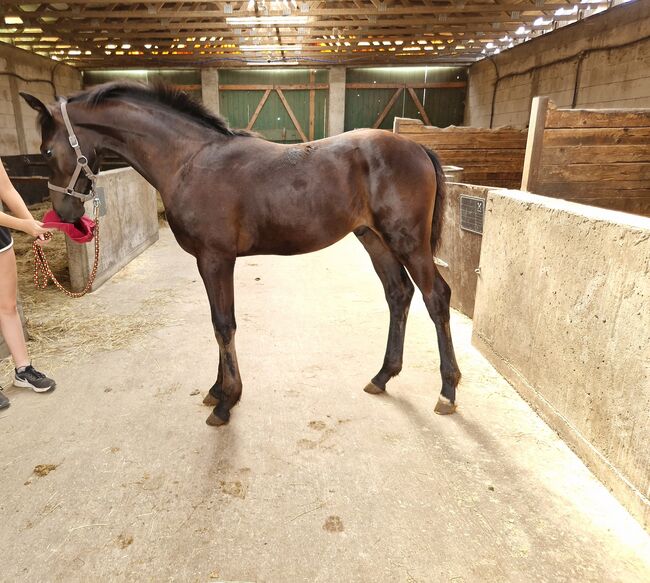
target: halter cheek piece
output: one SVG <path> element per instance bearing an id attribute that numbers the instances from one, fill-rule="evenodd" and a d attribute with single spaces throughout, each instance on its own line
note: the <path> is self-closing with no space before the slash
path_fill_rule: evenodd
<path id="1" fill-rule="evenodd" d="M 61 113 L 68 132 L 69 143 L 74 150 L 77 157 L 77 162 L 75 170 L 66 188 L 55 185 L 48 181 L 48 188 L 51 190 L 64 193 L 66 195 L 79 198 L 83 203 L 96 197 L 95 190 L 95 184 L 97 177 L 93 172 L 89 166 L 87 157 L 82 153 L 67 112 L 67 102 L 62 100 L 61 107 Z M 91 184 L 89 193 L 83 193 L 79 192 L 74 189 L 82 169 Z"/>

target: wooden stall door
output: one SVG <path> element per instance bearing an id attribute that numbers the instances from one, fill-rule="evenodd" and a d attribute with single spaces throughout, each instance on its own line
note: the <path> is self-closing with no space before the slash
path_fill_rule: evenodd
<path id="1" fill-rule="evenodd" d="M 220 72 L 220 82 L 219 89 L 221 113 L 227 118 L 231 126 L 252 129 L 271 141 L 286 143 L 296 143 L 325 137 L 327 92 L 327 70 L 258 71 L 250 70 L 228 70 Z"/>
<path id="2" fill-rule="evenodd" d="M 411 67 L 407 68 L 370 68 L 348 69 L 346 80 L 345 131 L 361 128 L 378 128 L 391 130 L 395 117 L 405 117 L 422 120 L 426 125 L 446 126 L 462 124 L 464 115 L 464 103 L 466 88 L 466 69 L 457 67 Z"/>

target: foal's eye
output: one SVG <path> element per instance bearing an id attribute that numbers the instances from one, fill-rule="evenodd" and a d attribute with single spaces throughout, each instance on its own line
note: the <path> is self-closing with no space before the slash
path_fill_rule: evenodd
<path id="1" fill-rule="evenodd" d="M 53 153 L 52 149 L 49 149 L 48 147 L 48 149 L 44 151 L 44 155 L 47 159 L 51 159 L 53 157 Z"/>

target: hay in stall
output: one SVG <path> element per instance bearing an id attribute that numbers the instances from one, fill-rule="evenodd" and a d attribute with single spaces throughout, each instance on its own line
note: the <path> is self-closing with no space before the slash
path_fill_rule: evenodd
<path id="1" fill-rule="evenodd" d="M 106 298 L 100 299 L 90 294 L 80 299 L 73 299 L 66 296 L 50 282 L 46 290 L 36 289 L 33 282 L 33 257 L 32 246 L 33 238 L 21 232 L 14 232 L 14 245 L 16 253 L 20 299 L 25 317 L 29 351 L 36 367 L 50 373 L 98 352 L 119 350 L 128 346 L 134 341 L 147 335 L 150 331 L 173 323 L 159 309 L 174 299 L 168 289 L 152 290 L 134 313 L 112 314 L 107 312 Z M 65 238 L 62 233 L 54 232 L 52 240 L 46 245 L 45 250 L 51 269 L 63 285 L 70 287 Z M 13 363 L 10 357 L 0 361 L 0 386 L 4 386 L 13 372 Z M 49 203 L 43 203 L 29 208 L 37 221 L 51 208 Z"/>

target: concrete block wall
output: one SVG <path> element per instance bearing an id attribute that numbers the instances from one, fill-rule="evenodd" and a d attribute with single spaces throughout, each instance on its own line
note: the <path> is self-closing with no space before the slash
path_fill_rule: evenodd
<path id="1" fill-rule="evenodd" d="M 575 108 L 650 107 L 650 1 L 637 1 L 622 5 L 555 31 L 475 64 L 469 70 L 468 92 L 465 113 L 465 126 L 490 127 L 491 108 L 497 76 L 506 78 L 499 82 L 496 94 L 492 126 L 513 125 L 525 127 L 528 123 L 532 98 L 539 95 L 549 95 L 559 107 L 571 107 L 575 88 L 577 92 Z M 608 50 L 589 51 L 617 45 L 621 47 Z M 511 75 L 529 70 L 527 74 Z"/>
<path id="2" fill-rule="evenodd" d="M 99 266 L 96 279 L 92 288 L 93 292 L 147 248 L 159 239 L 159 227 L 157 211 L 157 194 L 155 189 L 131 167 L 101 172 L 98 176 L 97 185 L 104 188 L 106 204 L 106 214 L 100 218 L 100 239 L 101 249 Z M 67 240 L 68 266 L 73 291 L 81 291 L 85 285 L 94 262 L 94 242 L 79 244 Z M 91 200 L 86 205 L 86 215 L 93 217 L 93 204 Z"/>
<path id="3" fill-rule="evenodd" d="M 54 102 L 56 95 L 67 95 L 82 88 L 81 73 L 75 68 L 0 42 L 0 156 L 5 155 L 31 154 L 38 153 L 41 141 L 40 133 L 36 126 L 36 112 L 30 108 L 18 94 L 19 90 L 29 92 L 48 104 Z M 10 74 L 14 74 L 33 81 L 26 82 Z"/>
<path id="4" fill-rule="evenodd" d="M 650 425 L 647 418 L 650 410 L 650 219 L 518 191 L 492 190 L 488 194 L 474 317 L 474 342 L 492 363 L 646 528 L 650 528 Z"/>

